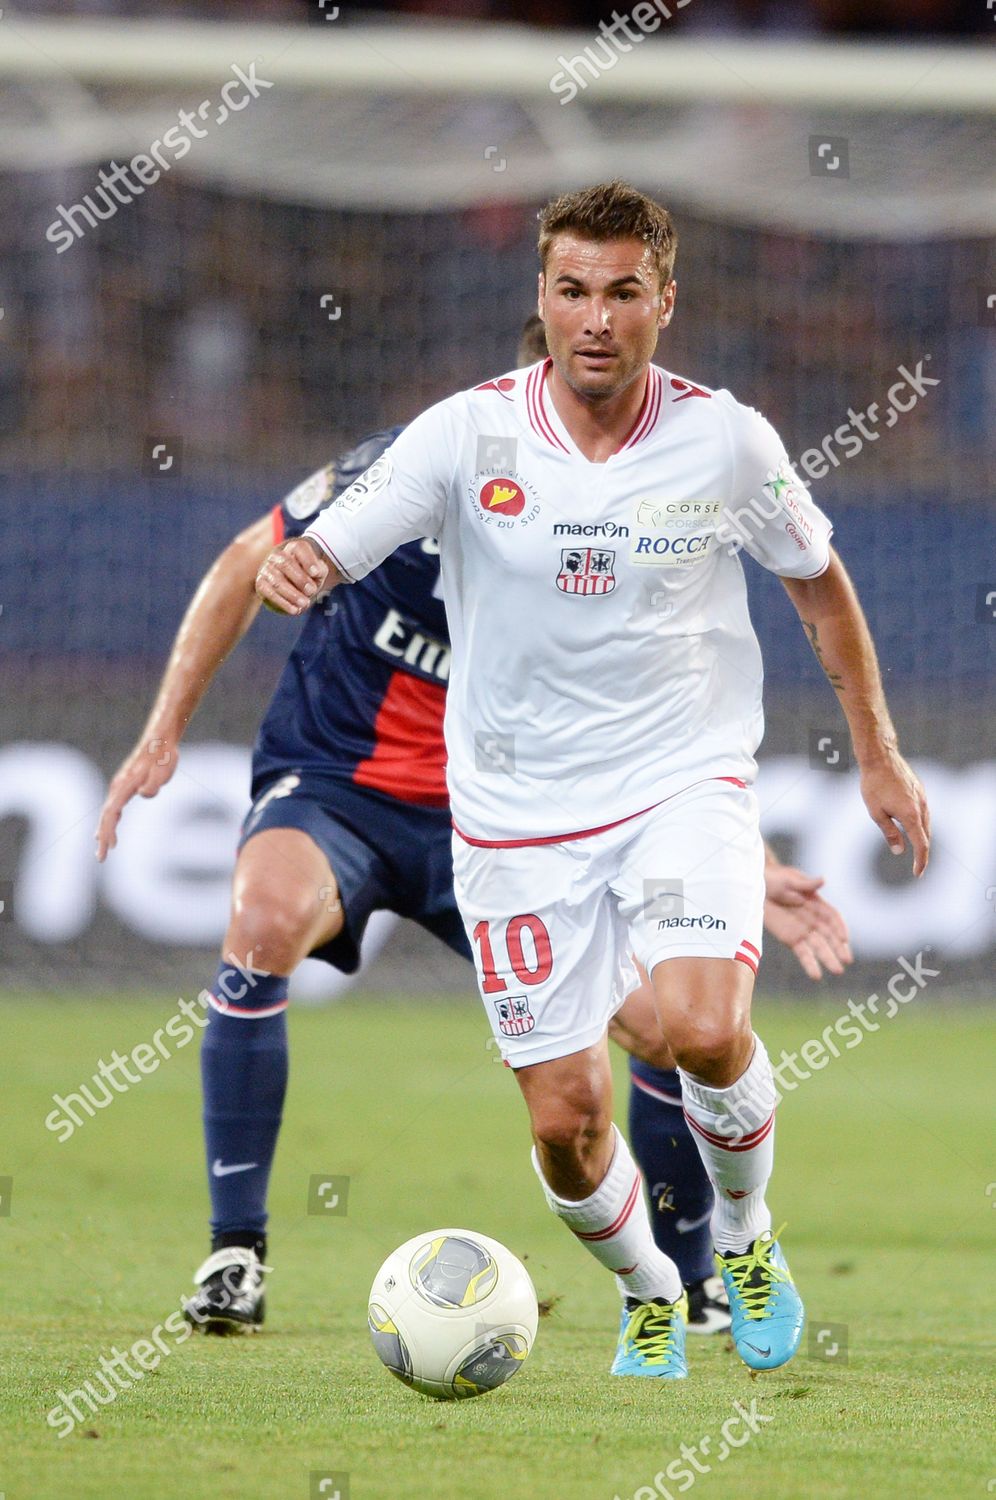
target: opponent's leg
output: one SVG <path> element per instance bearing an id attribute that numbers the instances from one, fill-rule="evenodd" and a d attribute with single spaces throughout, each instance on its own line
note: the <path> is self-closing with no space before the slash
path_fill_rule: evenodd
<path id="1" fill-rule="evenodd" d="M 678 1268 L 654 1245 L 639 1175 L 625 1141 L 611 1120 L 612 1091 L 607 1046 L 604 1040 L 597 1045 L 570 1055 L 518 1069 L 515 1074 L 530 1112 L 534 1143 L 533 1163 L 549 1205 L 595 1258 L 614 1273 L 624 1300 L 618 1350 L 612 1373 L 678 1378 L 685 1377 L 683 1298 Z"/>
<path id="2" fill-rule="evenodd" d="M 773 1163 L 774 1110 L 778 1097 L 764 1044 L 752 1033 L 749 1010 L 754 977 L 748 965 L 726 958 L 677 957 L 657 963 L 652 974 L 663 1026 L 678 1062 L 685 1112 L 715 1191 L 712 1230 L 719 1265 L 730 1302 L 734 1340 L 741 1357 L 754 1368 L 773 1368 L 786 1362 L 797 1349 L 803 1322 L 803 1308 L 772 1230 L 765 1194 Z"/>
<path id="3" fill-rule="evenodd" d="M 201 1290 L 184 1305 L 187 1319 L 208 1332 L 235 1332 L 255 1328 L 262 1322 L 267 1188 L 281 1120 L 288 1073 L 286 1013 L 289 976 L 308 952 L 337 936 L 344 922 L 333 875 L 326 856 L 305 832 L 292 828 L 267 828 L 250 838 L 240 850 L 233 883 L 232 911 L 215 980 L 208 994 L 208 1018 L 201 1051 L 203 1118 L 212 1213 L 212 1253 L 194 1276 Z"/>

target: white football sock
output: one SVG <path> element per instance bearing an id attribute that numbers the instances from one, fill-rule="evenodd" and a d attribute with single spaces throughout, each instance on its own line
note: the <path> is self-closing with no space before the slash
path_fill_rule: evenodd
<path id="1" fill-rule="evenodd" d="M 534 1146 L 531 1158 L 549 1205 L 600 1263 L 615 1273 L 620 1294 L 644 1301 L 656 1300 L 675 1301 L 682 1295 L 682 1283 L 677 1267 L 654 1243 L 640 1174 L 618 1128 L 614 1126 L 615 1149 L 608 1171 L 593 1195 L 579 1202 L 563 1201 L 548 1187 Z"/>
<path id="2" fill-rule="evenodd" d="M 711 1223 L 713 1241 L 717 1251 L 745 1252 L 757 1237 L 771 1228 L 771 1216 L 763 1195 L 774 1165 L 774 1117 L 777 1095 L 769 1059 L 763 1043 L 755 1036 L 753 1053 L 747 1069 L 731 1086 L 721 1089 L 708 1086 L 679 1067 L 685 1115 L 716 1194 Z"/>

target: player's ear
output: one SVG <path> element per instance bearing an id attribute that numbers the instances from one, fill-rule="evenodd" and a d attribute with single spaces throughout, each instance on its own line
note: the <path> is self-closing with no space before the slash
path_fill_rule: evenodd
<path id="1" fill-rule="evenodd" d="M 545 273 L 541 270 L 538 275 L 537 310 L 537 314 L 543 322 L 543 304 L 545 297 L 546 284 L 545 283 Z"/>
<path id="2" fill-rule="evenodd" d="M 677 290 L 677 283 L 673 279 L 666 284 L 662 292 L 658 320 L 658 327 L 662 329 L 666 328 L 670 322 L 673 314 Z"/>

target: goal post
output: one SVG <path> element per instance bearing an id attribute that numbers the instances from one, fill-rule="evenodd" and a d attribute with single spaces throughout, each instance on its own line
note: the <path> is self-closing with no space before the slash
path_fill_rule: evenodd
<path id="1" fill-rule="evenodd" d="M 12 979 L 200 985 L 227 912 L 232 854 L 247 793 L 248 748 L 290 641 L 284 622 L 261 618 L 224 668 L 194 724 L 182 766 L 162 797 L 128 807 L 116 852 L 97 868 L 89 835 L 104 786 L 136 735 L 187 599 L 217 552 L 296 483 L 369 431 L 406 421 L 437 399 L 514 367 L 517 335 L 536 298 L 536 211 L 555 192 L 620 175 L 668 204 L 679 228 L 677 309 L 657 354 L 667 368 L 755 405 L 772 420 L 823 508 L 870 617 L 894 714 L 937 807 L 938 845 L 927 879 L 910 887 L 882 857 L 841 738 L 842 719 L 777 581 L 746 562 L 752 610 L 765 658 L 767 733 L 760 786 L 767 828 L 785 854 L 819 873 L 851 921 L 859 984 L 880 982 L 882 963 L 929 941 L 944 963 L 945 982 L 984 990 L 996 943 L 996 770 L 991 689 L 996 620 L 993 406 L 996 401 L 996 160 L 988 48 L 734 42 L 659 32 L 625 51 L 602 35 L 463 25 L 259 25 L 40 20 L 3 5 L 0 35 L 0 519 L 19 546 L 0 549 L 0 664 L 5 680 L 0 776 L 0 954 Z M 410 931 L 386 948 L 372 983 L 466 988 L 464 970 Z M 768 983 L 794 986 L 794 969 L 769 948 Z M 577 94 L 550 86 L 566 67 Z"/>

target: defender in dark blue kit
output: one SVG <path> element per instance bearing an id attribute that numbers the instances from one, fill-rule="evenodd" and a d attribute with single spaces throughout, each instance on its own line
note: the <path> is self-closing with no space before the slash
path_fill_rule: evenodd
<path id="1" fill-rule="evenodd" d="M 359 966 L 359 943 L 372 910 L 387 909 L 417 921 L 469 960 L 470 948 L 454 901 L 443 724 L 450 655 L 445 612 L 440 590 L 438 548 L 430 538 L 400 547 L 374 577 L 309 614 L 262 722 L 253 755 L 252 808 L 243 827 L 243 842 L 266 829 L 295 828 L 308 835 L 329 858 L 345 918 L 337 935 L 311 952 L 350 974 Z M 315 512 L 372 466 L 402 429 L 398 426 L 369 436 L 336 464 L 318 472 L 271 512 L 276 541 L 302 534 Z"/>
<path id="2" fill-rule="evenodd" d="M 450 649 L 435 544 L 430 538 L 402 546 L 374 573 L 309 612 L 261 724 L 252 762 L 252 805 L 243 827 L 233 881 L 232 911 L 209 1001 L 201 1056 L 212 1239 L 211 1252 L 195 1274 L 198 1291 L 184 1303 L 187 1319 L 210 1333 L 253 1331 L 263 1322 L 268 1184 L 287 1084 L 288 978 L 303 958 L 316 955 L 345 972 L 356 971 L 364 928 L 373 910 L 388 909 L 413 919 L 469 960 L 470 948 L 455 904 L 442 727 Z M 215 672 L 256 616 L 255 574 L 275 542 L 302 534 L 315 513 L 374 465 L 401 428 L 375 433 L 309 479 L 234 540 L 215 562 L 188 608 L 144 732 L 112 782 L 98 828 L 98 859 L 113 848 L 120 814 L 133 795 L 154 796 L 175 771 L 182 737 Z M 729 1314 L 713 1271 L 709 1224 L 712 1192 L 680 1107 L 680 1093 L 647 987 L 627 999 L 610 1032 L 635 1057 L 630 1119 L 634 1150 L 651 1192 L 654 1233 L 690 1288 L 690 1330 L 709 1333 L 729 1326 Z M 837 973 L 850 958 L 843 920 L 817 893 L 820 882 L 769 857 L 766 925 L 817 979 L 821 965 Z M 541 357 L 542 325 L 531 319 L 519 363 Z"/>

